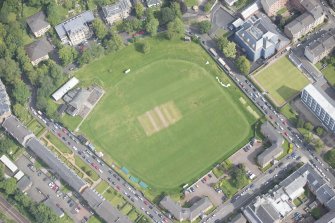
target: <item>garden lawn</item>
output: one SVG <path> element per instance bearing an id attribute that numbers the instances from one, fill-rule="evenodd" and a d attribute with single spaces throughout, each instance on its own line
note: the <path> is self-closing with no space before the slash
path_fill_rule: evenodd
<path id="1" fill-rule="evenodd" d="M 77 167 L 78 167 L 88 175 L 91 179 L 95 181 L 99 179 L 99 176 L 92 167 L 85 163 L 79 156 L 75 156 L 75 163 Z"/>
<path id="2" fill-rule="evenodd" d="M 307 78 L 303 75 L 287 57 L 282 57 L 272 64 L 266 67 L 253 76 L 257 83 L 263 90 L 268 92 L 272 100 L 277 106 L 281 106 L 290 99 L 301 91 L 309 82 Z"/>
<path id="3" fill-rule="evenodd" d="M 54 135 L 49 132 L 48 132 L 45 137 L 56 147 L 63 153 L 72 154 L 73 152 L 61 141 Z"/>
<path id="4" fill-rule="evenodd" d="M 98 150 L 102 150 L 106 156 L 111 157 L 116 163 L 129 169 L 131 175 L 138 177 L 150 186 L 158 191 L 178 191 L 181 185 L 192 181 L 213 167 L 213 164 L 227 158 L 250 139 L 254 135 L 251 126 L 258 120 L 237 100 L 242 96 L 241 92 L 219 68 L 204 50 L 198 44 L 179 41 L 169 41 L 156 38 L 147 40 L 152 50 L 147 55 L 137 52 L 133 44 L 116 53 L 110 54 L 78 70 L 75 75 L 83 85 L 98 84 L 102 86 L 106 92 L 100 101 L 80 127 L 79 131 L 88 137 Z M 224 88 L 217 82 L 216 77 L 226 84 L 230 83 L 232 87 Z M 132 70 L 127 74 L 123 74 L 126 69 Z M 254 111 L 258 111 L 251 105 Z"/>

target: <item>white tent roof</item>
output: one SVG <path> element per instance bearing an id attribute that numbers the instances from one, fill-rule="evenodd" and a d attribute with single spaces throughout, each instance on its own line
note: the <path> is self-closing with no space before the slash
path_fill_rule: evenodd
<path id="1" fill-rule="evenodd" d="M 55 101 L 57 101 L 63 97 L 66 93 L 79 83 L 79 80 L 77 78 L 73 77 L 61 87 L 54 93 L 53 92 L 52 96 Z"/>
<path id="2" fill-rule="evenodd" d="M 0 159 L 5 165 L 7 168 L 11 170 L 12 173 L 13 171 L 13 173 L 17 171 L 18 168 L 17 167 L 6 155 L 2 155 L 2 157 Z"/>

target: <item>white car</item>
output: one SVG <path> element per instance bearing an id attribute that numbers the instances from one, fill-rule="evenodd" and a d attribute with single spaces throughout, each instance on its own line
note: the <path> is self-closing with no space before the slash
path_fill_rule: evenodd
<path id="1" fill-rule="evenodd" d="M 74 145 L 72 148 L 76 151 L 77 151 L 77 149 Z"/>

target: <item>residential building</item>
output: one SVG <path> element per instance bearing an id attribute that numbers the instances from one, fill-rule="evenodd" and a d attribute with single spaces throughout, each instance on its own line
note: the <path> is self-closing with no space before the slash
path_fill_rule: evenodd
<path id="1" fill-rule="evenodd" d="M 305 192 L 306 188 L 314 194 L 319 203 L 323 205 L 332 212 L 335 208 L 335 191 L 323 178 L 310 164 L 305 164 L 288 177 L 282 181 L 266 194 L 257 197 L 248 205 L 242 209 L 244 215 L 249 223 L 275 223 L 283 222 L 283 219 L 291 213 L 296 207 L 293 201 Z"/>
<path id="2" fill-rule="evenodd" d="M 233 6 L 238 0 L 225 0 L 225 3 L 229 6 Z"/>
<path id="3" fill-rule="evenodd" d="M 71 18 L 56 26 L 55 29 L 60 39 L 63 44 L 78 45 L 92 36 L 92 32 L 89 27 L 89 24 L 94 20 L 94 16 L 92 12 L 90 11 L 86 11 L 82 13 Z"/>
<path id="4" fill-rule="evenodd" d="M 257 161 L 259 165 L 263 168 L 272 162 L 282 154 L 283 152 L 282 144 L 284 143 L 284 139 L 269 122 L 265 122 L 261 127 L 261 131 L 264 136 L 270 141 L 271 145 L 269 148 L 265 149 L 262 153 L 257 156 Z"/>
<path id="5" fill-rule="evenodd" d="M 287 6 L 289 0 L 261 0 L 261 4 L 262 4 L 264 10 L 268 16 L 272 16 L 276 15 L 279 10 Z"/>
<path id="6" fill-rule="evenodd" d="M 332 52 L 335 46 L 335 29 L 331 29 L 325 33 L 319 38 L 310 43 L 305 49 L 304 53 L 307 58 L 314 64 L 316 63 L 325 57 L 331 52 Z"/>
<path id="7" fill-rule="evenodd" d="M 284 36 L 278 32 L 276 27 L 268 17 L 264 14 L 259 12 L 252 16 L 241 24 L 238 24 L 238 27 L 234 37 L 235 41 L 245 52 L 247 56 L 251 61 L 255 61 L 261 58 L 266 59 L 274 55 L 277 50 L 280 50 L 289 44 L 289 40 Z"/>
<path id="8" fill-rule="evenodd" d="M 60 208 L 52 201 L 51 200 L 50 198 L 47 198 L 43 203 L 52 210 L 55 214 L 57 216 L 60 218 L 64 217 L 65 214 L 64 213 L 62 209 Z"/>
<path id="9" fill-rule="evenodd" d="M 53 49 L 52 45 L 44 38 L 43 38 L 25 46 L 25 49 L 27 54 L 30 59 L 33 66 L 34 66 L 38 65 L 41 61 L 48 60 L 49 58 L 49 54 Z"/>
<path id="10" fill-rule="evenodd" d="M 174 201 L 168 196 L 165 196 L 160 203 L 160 205 L 172 215 L 176 220 L 181 221 L 187 221 L 187 220 L 192 222 L 197 219 L 197 218 L 203 214 L 213 206 L 208 197 L 204 197 L 199 200 L 192 205 L 192 206 L 188 208 L 184 208 Z"/>
<path id="11" fill-rule="evenodd" d="M 56 101 L 60 100 L 65 94 L 79 83 L 79 80 L 75 77 L 73 77 L 69 80 L 63 85 L 55 92 L 52 94 L 52 98 Z"/>
<path id="12" fill-rule="evenodd" d="M 298 17 L 294 20 L 285 26 L 284 31 L 287 36 L 294 41 L 298 40 L 300 38 L 305 35 L 317 26 L 323 23 L 325 18 L 325 13 L 324 13 L 321 5 L 320 2 L 316 2 L 316 0 L 303 0 L 299 1 L 291 1 L 297 3 L 293 4 L 297 8 L 302 10 L 303 14 Z"/>
<path id="13" fill-rule="evenodd" d="M 320 84 L 316 83 L 315 85 L 310 84 L 306 86 L 303 90 L 301 94 L 301 99 L 302 101 L 307 107 L 323 124 L 330 132 L 335 133 L 335 100 L 329 96 Z"/>
<path id="14" fill-rule="evenodd" d="M 111 24 L 115 22 L 116 21 L 121 20 L 126 18 L 130 15 L 131 9 L 131 4 L 129 0 L 119 0 L 119 1 L 112 5 L 110 5 L 102 7 L 102 10 L 104 18 L 108 24 Z"/>
<path id="15" fill-rule="evenodd" d="M 0 79 L 0 123 L 2 123 L 3 122 L 5 118 L 9 117 L 11 114 L 10 105 L 11 105 L 9 97 L 6 91 L 6 87 L 5 86 Z"/>
<path id="16" fill-rule="evenodd" d="M 262 6 L 260 2 L 261 1 L 256 1 L 254 2 L 250 5 L 248 6 L 240 13 L 242 18 L 245 19 L 246 19 L 253 15 L 262 8 Z"/>
<path id="17" fill-rule="evenodd" d="M 45 14 L 44 15 L 43 11 L 41 11 L 37 13 L 29 17 L 28 17 L 26 21 L 28 25 L 35 37 L 38 37 L 36 38 L 43 36 L 51 27 L 51 26 L 47 21 Z"/>
<path id="18" fill-rule="evenodd" d="M 34 137 L 33 133 L 30 132 L 14 115 L 10 115 L 12 116 L 7 117 L 3 123 L 2 122 L 2 127 L 14 138 L 22 145 L 25 146 L 27 142 L 30 138 Z"/>
<path id="19" fill-rule="evenodd" d="M 23 193 L 24 193 L 30 189 L 32 185 L 32 182 L 28 176 L 24 176 L 17 182 L 17 186 L 19 190 Z"/>
<path id="20" fill-rule="evenodd" d="M 317 223 L 335 223 L 335 211 L 331 211 L 329 212 L 324 215 L 319 219 L 316 221 L 314 222 Z"/>
<path id="21" fill-rule="evenodd" d="M 233 219 L 228 222 L 230 223 L 247 223 L 247 219 L 240 213 L 238 213 Z"/>
<path id="22" fill-rule="evenodd" d="M 161 0 L 145 0 L 146 2 L 147 7 L 150 7 L 148 8 L 153 7 L 158 7 L 162 4 Z"/>

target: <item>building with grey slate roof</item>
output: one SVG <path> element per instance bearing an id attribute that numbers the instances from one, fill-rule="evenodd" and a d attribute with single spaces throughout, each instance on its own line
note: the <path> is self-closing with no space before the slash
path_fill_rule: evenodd
<path id="1" fill-rule="evenodd" d="M 162 4 L 161 0 L 146 0 L 146 3 L 147 7 L 150 7 L 148 8 L 153 7 L 158 7 Z"/>
<path id="2" fill-rule="evenodd" d="M 283 152 L 282 144 L 284 143 L 284 139 L 269 122 L 265 122 L 261 127 L 261 131 L 264 136 L 271 142 L 271 146 L 263 151 L 262 153 L 258 155 L 257 160 L 258 164 L 263 168 L 264 167 L 273 161 L 280 156 Z"/>
<path id="3" fill-rule="evenodd" d="M 44 15 L 43 11 L 41 11 L 37 13 L 29 17 L 28 17 L 26 21 L 28 25 L 35 37 L 40 37 L 44 35 L 51 27 L 51 26 L 47 21 L 45 14 Z"/>
<path id="4" fill-rule="evenodd" d="M 328 208 L 331 212 L 335 210 L 335 191 L 310 164 L 305 164 L 282 181 L 266 194 L 259 196 L 243 209 L 243 213 L 244 215 L 250 223 L 259 223 L 280 222 L 294 210 L 295 206 L 293 200 L 300 196 L 304 193 L 306 186 L 315 195 L 318 202 Z"/>
<path id="5" fill-rule="evenodd" d="M 13 115 L 12 115 L 5 119 L 5 120 L 2 124 L 3 128 L 14 138 L 18 141 L 21 145 L 26 146 L 27 141 L 33 137 L 34 137 L 33 133 L 29 130 Z"/>
<path id="6" fill-rule="evenodd" d="M 331 29 L 325 33 L 319 38 L 310 43 L 305 49 L 304 53 L 307 58 L 314 64 L 321 60 L 325 57 L 331 52 L 332 52 L 335 46 L 335 29 Z"/>
<path id="7" fill-rule="evenodd" d="M 29 177 L 25 175 L 26 176 L 24 176 L 17 182 L 17 186 L 20 191 L 24 193 L 29 190 L 32 185 L 32 182 Z"/>
<path id="8" fill-rule="evenodd" d="M 78 45 L 92 36 L 92 32 L 89 27 L 88 25 L 94 20 L 94 16 L 92 12 L 90 11 L 86 11 L 73 17 L 54 27 L 60 39 L 63 44 Z"/>
<path id="9" fill-rule="evenodd" d="M 286 7 L 289 2 L 289 0 L 261 0 L 261 4 L 262 4 L 264 10 L 268 16 L 272 16 L 276 15 L 279 10 L 285 7 Z"/>
<path id="10" fill-rule="evenodd" d="M 114 207 L 107 201 L 97 192 L 89 188 L 87 188 L 82 194 L 82 196 L 87 202 L 92 209 L 103 219 L 108 223 L 120 222 L 125 223 L 131 223 L 130 219 L 127 217 L 121 214 L 119 210 Z"/>
<path id="11" fill-rule="evenodd" d="M 52 45 L 45 39 L 47 38 L 43 38 L 25 46 L 25 49 L 28 56 L 30 58 L 31 62 L 34 66 L 38 65 L 41 61 L 48 60 L 49 58 L 49 54 L 53 49 Z"/>
<path id="12" fill-rule="evenodd" d="M 64 212 L 52 201 L 48 198 L 43 202 L 43 203 L 53 211 L 56 215 L 57 216 L 60 218 L 62 218 L 64 216 Z"/>
<path id="13" fill-rule="evenodd" d="M 116 21 L 124 19 L 128 17 L 131 11 L 131 4 L 129 0 L 119 0 L 119 1 L 112 5 L 110 5 L 102 7 L 102 10 L 105 21 L 109 24 L 111 24 L 115 22 Z"/>
<path id="14" fill-rule="evenodd" d="M 176 220 L 180 221 L 184 221 L 188 220 L 192 222 L 197 219 L 197 218 L 203 214 L 213 206 L 208 197 L 204 197 L 200 199 L 200 200 L 196 202 L 189 208 L 184 208 L 174 201 L 168 196 L 166 196 L 161 200 L 160 205 L 162 207 L 170 213 Z"/>
<path id="15" fill-rule="evenodd" d="M 321 217 L 321 218 L 314 222 L 317 223 L 335 223 L 335 211 L 331 211 L 329 212 Z"/>
<path id="16" fill-rule="evenodd" d="M 240 213 L 238 213 L 234 218 L 229 221 L 229 223 L 247 223 L 247 219 Z"/>
<path id="17" fill-rule="evenodd" d="M 279 50 L 285 47 L 289 42 L 289 40 L 278 32 L 275 25 L 271 21 L 265 14 L 261 13 L 257 13 L 246 20 L 244 22 L 238 29 L 235 34 L 234 38 L 236 42 L 245 52 L 247 56 L 251 61 L 255 61 L 261 58 L 268 58 L 275 54 L 276 50 Z"/>
<path id="18" fill-rule="evenodd" d="M 306 0 L 296 1 L 296 0 L 292 2 L 295 2 L 296 8 L 303 10 L 303 14 L 298 17 L 294 20 L 285 26 L 284 31 L 287 36 L 294 41 L 298 40 L 300 38 L 309 32 L 317 26 L 323 23 L 325 18 L 325 13 L 324 13 L 322 8 L 320 2 L 319 2 L 315 0 Z"/>
<path id="19" fill-rule="evenodd" d="M 32 137 L 26 144 L 27 148 L 31 150 L 33 152 L 45 163 L 61 178 L 71 187 L 77 192 L 81 192 L 88 186 L 86 182 L 77 175 L 73 170 L 68 167 L 52 152 L 37 139 L 38 138 Z"/>
<path id="20" fill-rule="evenodd" d="M 11 115 L 10 104 L 11 106 L 11 103 L 8 94 L 7 94 L 5 85 L 3 84 L 1 80 L 0 81 L 0 122 L 1 124 L 4 120 L 6 118 Z"/>

